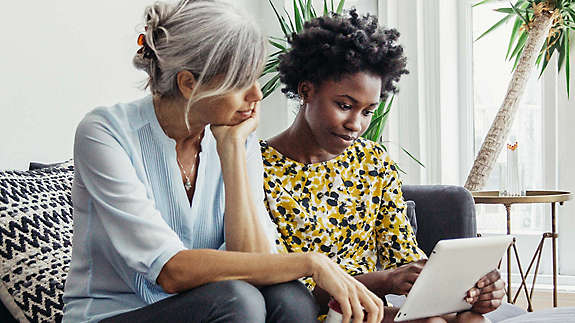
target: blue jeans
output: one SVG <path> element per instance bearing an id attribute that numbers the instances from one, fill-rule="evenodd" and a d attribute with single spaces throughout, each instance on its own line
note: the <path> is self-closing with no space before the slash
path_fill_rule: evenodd
<path id="1" fill-rule="evenodd" d="M 257 288 L 247 282 L 235 280 L 209 283 L 136 310 L 118 315 L 101 321 L 106 323 L 127 322 L 191 322 L 196 323 L 203 322 L 248 323 L 267 322 L 281 323 L 296 322 L 300 323 L 317 322 L 318 307 L 313 296 L 304 285 L 297 281 L 290 282 Z"/>

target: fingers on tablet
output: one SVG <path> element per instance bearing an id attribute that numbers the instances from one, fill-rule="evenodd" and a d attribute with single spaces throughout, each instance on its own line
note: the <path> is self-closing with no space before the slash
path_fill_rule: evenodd
<path id="1" fill-rule="evenodd" d="M 493 283 L 494 282 L 498 281 L 500 279 L 500 275 L 499 271 L 496 269 L 490 272 L 480 279 L 477 284 L 477 287 L 482 288 Z"/>

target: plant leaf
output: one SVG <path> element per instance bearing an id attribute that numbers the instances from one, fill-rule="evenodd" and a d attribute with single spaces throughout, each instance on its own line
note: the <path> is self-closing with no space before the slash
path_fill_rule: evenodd
<path id="1" fill-rule="evenodd" d="M 299 8 L 300 11 L 302 16 L 302 21 L 306 21 L 310 18 L 308 18 L 307 15 L 306 5 L 301 1 L 303 0 L 298 0 Z"/>
<path id="2" fill-rule="evenodd" d="M 271 0 L 269 0 L 269 2 L 273 9 L 277 19 L 280 24 L 282 31 L 286 37 L 290 35 L 292 33 L 289 27 L 282 16 L 280 15 L 279 14 L 276 9 Z"/>
<path id="3" fill-rule="evenodd" d="M 494 0 L 485 0 L 481 1 L 473 5 L 472 7 L 475 7 L 489 2 L 496 1 Z"/>
<path id="4" fill-rule="evenodd" d="M 520 17 L 523 20 L 524 24 L 528 25 L 529 22 L 528 17 L 523 17 L 523 16 L 517 7 L 510 2 L 512 8 L 516 15 Z"/>
<path id="5" fill-rule="evenodd" d="M 520 36 L 515 47 L 515 48 L 512 53 L 509 57 L 509 59 L 511 59 L 517 55 L 518 57 L 524 46 L 528 36 L 528 34 L 529 33 L 525 32 L 520 35 Z"/>
<path id="6" fill-rule="evenodd" d="M 477 38 L 474 40 L 476 41 L 480 39 L 492 31 L 499 27 L 513 16 L 514 15 L 510 14 L 500 20 L 491 27 Z"/>
<path id="7" fill-rule="evenodd" d="M 563 31 L 561 37 L 561 42 L 560 46 L 559 55 L 557 67 L 557 72 L 561 71 L 565 58 L 566 51 L 565 50 L 565 37 L 566 31 Z"/>
<path id="8" fill-rule="evenodd" d="M 303 25 L 302 21 L 302 17 L 297 4 L 296 0 L 293 0 L 294 12 L 294 16 L 296 31 L 296 33 L 299 33 L 302 29 Z"/>
<path id="9" fill-rule="evenodd" d="M 284 7 L 284 11 L 286 15 L 288 18 L 289 25 L 291 29 L 291 31 L 292 31 L 296 30 L 293 22 L 291 17 L 285 8 Z M 284 36 L 287 38 L 288 38 L 288 35 Z M 291 37 L 291 32 L 290 35 Z"/>
<path id="10" fill-rule="evenodd" d="M 268 40 L 269 43 L 275 47 L 283 51 L 287 51 L 287 48 L 284 46 L 274 41 L 270 40 Z"/>
<path id="11" fill-rule="evenodd" d="M 519 30 L 522 24 L 520 19 L 516 17 L 515 21 L 511 34 L 506 55 L 506 59 L 509 59 L 509 54 L 511 50 L 513 44 L 516 39 L 518 34 L 520 33 Z"/>
<path id="12" fill-rule="evenodd" d="M 312 0 L 307 0 L 306 7 L 307 5 L 306 9 L 307 13 L 307 17 L 306 21 L 308 21 L 312 19 Z"/>
<path id="13" fill-rule="evenodd" d="M 340 0 L 340 1 L 337 7 L 336 13 L 341 14 L 343 10 L 343 7 L 345 3 L 345 0 Z"/>
<path id="14" fill-rule="evenodd" d="M 311 6 L 311 12 L 310 10 L 311 15 L 310 19 L 314 19 L 314 18 L 318 17 L 318 16 L 313 6 Z M 310 0 L 311 3 L 312 0 Z"/>
<path id="15" fill-rule="evenodd" d="M 277 74 L 269 80 L 266 83 L 261 89 L 261 90 L 263 94 L 263 98 L 265 98 L 275 91 L 280 85 L 281 84 L 279 80 L 279 74 Z"/>
<path id="16" fill-rule="evenodd" d="M 400 147 L 403 152 L 405 153 L 416 162 L 421 166 L 425 168 L 425 165 L 410 153 L 403 147 Z"/>
<path id="17" fill-rule="evenodd" d="M 495 11 L 508 14 L 513 14 L 514 12 L 512 8 L 497 8 L 499 9 L 495 9 Z"/>
<path id="18" fill-rule="evenodd" d="M 324 0 L 323 3 L 324 3 L 323 10 L 323 14 L 324 16 L 328 16 L 329 12 L 327 4 L 327 0 Z"/>

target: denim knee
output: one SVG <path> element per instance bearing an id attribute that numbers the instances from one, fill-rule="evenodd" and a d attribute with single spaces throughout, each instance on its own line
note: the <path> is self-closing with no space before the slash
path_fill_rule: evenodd
<path id="1" fill-rule="evenodd" d="M 261 292 L 265 300 L 265 304 L 267 312 L 267 316 L 266 321 L 275 323 L 290 322 L 306 323 L 307 322 L 317 322 L 317 317 L 319 312 L 319 308 L 314 297 L 304 285 L 298 281 L 292 281 L 290 282 L 272 285 L 261 288 Z"/>
<path id="2" fill-rule="evenodd" d="M 225 299 L 220 304 L 219 309 L 220 313 L 218 322 L 264 322 L 266 315 L 266 308 L 264 298 L 258 289 L 252 285 L 246 282 L 238 280 L 216 282 L 218 291 Z"/>

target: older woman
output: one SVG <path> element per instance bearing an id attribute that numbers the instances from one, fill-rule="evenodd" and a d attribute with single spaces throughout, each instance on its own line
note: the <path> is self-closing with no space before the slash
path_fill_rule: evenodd
<path id="1" fill-rule="evenodd" d="M 300 99 L 301 107 L 292 125 L 285 131 L 270 140 L 260 142 L 265 168 L 264 186 L 267 206 L 280 234 L 279 247 L 289 252 L 319 252 L 328 256 L 382 298 L 387 294 L 407 294 L 424 264 L 425 255 L 417 246 L 416 240 L 405 214 L 406 209 L 397 167 L 380 145 L 360 137 L 370 124 L 371 118 L 380 101 L 396 90 L 396 83 L 406 72 L 406 60 L 401 46 L 396 43 L 399 35 L 396 30 L 379 28 L 376 17 L 369 15 L 361 17 L 353 9 L 349 14 L 318 18 L 306 23 L 303 31 L 293 36 L 290 51 L 281 57 L 279 70 L 284 93 Z M 498 272 L 494 271 L 480 280 L 475 288 L 469 291 L 467 301 L 473 304 L 473 311 L 445 317 L 429 318 L 424 322 L 454 320 L 464 322 L 484 322 L 482 314 L 498 307 L 504 294 L 503 284 Z M 329 293 L 307 280 L 319 303 L 325 309 Z M 398 308 L 386 308 L 385 322 L 392 322 Z M 377 271 L 378 262 L 385 270 Z"/>
<path id="2" fill-rule="evenodd" d="M 65 287 L 64 322 L 160 322 L 311 322 L 316 320 L 317 306 L 306 288 L 295 279 L 309 276 L 344 304 L 346 316 L 362 317 L 364 308 L 368 311 L 370 322 L 375 322 L 383 317 L 383 304 L 377 297 L 326 257 L 317 253 L 285 255 L 271 253 L 275 231 L 263 204 L 262 180 L 263 170 L 259 146 L 253 132 L 257 126 L 259 103 L 262 96 L 256 81 L 265 62 L 264 38 L 252 22 L 228 4 L 219 1 L 197 0 L 170 4 L 158 2 L 145 11 L 145 32 L 137 39 L 141 47 L 134 59 L 135 66 L 149 74 L 148 82 L 152 95 L 136 101 L 98 108 L 87 114 L 77 128 L 74 148 L 75 178 L 73 189 L 74 217 L 74 233 L 72 261 Z"/>

